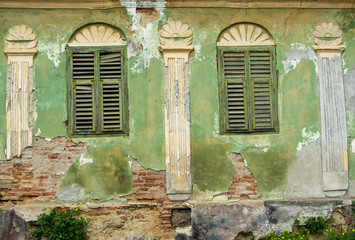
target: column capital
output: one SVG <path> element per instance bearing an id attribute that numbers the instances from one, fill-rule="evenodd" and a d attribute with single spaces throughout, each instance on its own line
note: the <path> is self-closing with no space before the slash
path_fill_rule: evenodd
<path id="1" fill-rule="evenodd" d="M 183 58 L 185 63 L 188 62 L 188 57 L 190 52 L 193 51 L 193 46 L 166 46 L 162 45 L 164 46 L 160 46 L 160 51 L 162 51 L 164 58 L 164 62 L 165 66 L 167 66 L 169 57 L 170 58 Z"/>
<path id="2" fill-rule="evenodd" d="M 343 40 L 343 34 L 339 27 L 330 22 L 331 23 L 323 23 L 317 26 L 315 31 L 313 33 L 313 40 L 315 44 L 313 49 L 323 57 L 331 57 L 335 55 L 336 54 L 340 54 L 345 48 L 344 44 L 343 46 L 342 44 Z"/>
<path id="3" fill-rule="evenodd" d="M 169 58 L 183 58 L 185 62 L 187 62 L 189 53 L 193 50 L 192 41 L 192 32 L 187 24 L 183 24 L 181 21 L 171 21 L 164 25 L 159 33 L 159 37 L 160 49 L 164 54 L 164 58 L 165 66 L 167 66 L 167 62 Z"/>
<path id="4" fill-rule="evenodd" d="M 37 39 L 35 34 L 34 34 L 32 29 L 24 25 L 15 25 L 15 26 L 10 29 L 9 28 L 8 34 L 5 40 L 5 53 L 8 54 L 14 54 L 23 55 L 27 53 L 36 53 L 37 51 Z"/>

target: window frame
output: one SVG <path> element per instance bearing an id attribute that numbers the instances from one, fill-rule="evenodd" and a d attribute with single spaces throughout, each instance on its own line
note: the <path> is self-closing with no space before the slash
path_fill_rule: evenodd
<path id="1" fill-rule="evenodd" d="M 275 134 L 279 133 L 278 104 L 278 83 L 276 65 L 276 47 L 273 45 L 257 45 L 253 46 L 247 45 L 249 46 L 217 46 L 217 62 L 219 86 L 220 126 L 220 133 L 228 135 L 243 134 Z M 223 53 L 233 51 L 242 51 L 249 52 L 254 50 L 270 50 L 271 53 L 270 60 L 271 71 L 270 76 L 270 86 L 271 90 L 270 97 L 270 109 L 271 113 L 270 116 L 272 128 L 259 129 L 255 129 L 255 114 L 251 114 L 254 110 L 252 106 L 253 95 L 252 80 L 250 73 L 250 56 L 245 56 L 244 63 L 245 61 L 245 81 L 244 88 L 245 90 L 243 94 L 246 118 L 246 129 L 228 129 L 228 117 L 229 115 L 227 106 L 228 102 L 227 89 L 227 85 L 228 79 L 224 75 L 224 62 Z"/>
<path id="2" fill-rule="evenodd" d="M 129 136 L 128 115 L 128 96 L 126 58 L 126 46 L 120 46 L 114 45 L 112 46 L 67 46 L 66 50 L 67 58 L 67 102 L 68 124 L 68 132 L 70 137 L 88 137 L 111 136 Z M 95 123 L 94 127 L 96 128 L 95 132 L 81 131 L 83 132 L 74 132 L 75 113 L 74 104 L 75 106 L 73 81 L 73 66 L 72 61 L 73 52 L 98 52 L 121 51 L 121 70 L 120 103 L 120 122 L 122 131 L 103 131 L 104 126 L 101 120 L 102 118 L 103 108 L 100 103 L 103 95 L 100 85 L 101 81 L 99 74 L 99 54 L 94 54 L 94 76 L 93 99 L 94 97 L 93 106 L 93 120 Z"/>

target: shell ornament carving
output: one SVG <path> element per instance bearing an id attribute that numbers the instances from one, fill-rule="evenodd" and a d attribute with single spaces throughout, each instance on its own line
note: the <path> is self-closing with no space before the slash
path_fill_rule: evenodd
<path id="1" fill-rule="evenodd" d="M 28 49 L 35 48 L 37 44 L 37 42 L 36 35 L 34 34 L 32 29 L 24 25 L 17 25 L 12 28 L 9 31 L 5 41 L 6 49 Z"/>
<path id="2" fill-rule="evenodd" d="M 180 21 L 171 21 L 167 24 L 165 24 L 159 34 L 159 41 L 162 46 L 190 46 L 192 43 L 192 32 L 187 24 L 184 24 Z"/>
<path id="3" fill-rule="evenodd" d="M 314 38 L 314 42 L 316 45 L 320 45 L 325 46 L 327 45 L 332 46 L 336 46 L 341 44 L 343 40 L 343 34 L 339 27 L 330 22 L 331 23 L 321 23 L 323 24 L 317 26 L 315 31 L 313 33 Z"/>
<path id="4" fill-rule="evenodd" d="M 248 24 L 242 23 L 238 24 L 232 26 L 223 32 L 219 38 L 217 45 L 220 46 L 238 46 L 259 45 L 275 45 L 271 35 L 264 29 L 254 24 Z"/>
<path id="5" fill-rule="evenodd" d="M 110 44 L 122 44 L 125 42 L 120 33 L 112 28 L 104 25 L 92 25 L 84 28 L 78 32 L 73 36 L 69 42 L 70 43 L 74 45 L 89 45 Z"/>

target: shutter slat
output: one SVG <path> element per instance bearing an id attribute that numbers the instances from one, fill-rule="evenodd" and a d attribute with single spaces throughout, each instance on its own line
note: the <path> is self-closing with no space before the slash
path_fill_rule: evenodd
<path id="1" fill-rule="evenodd" d="M 94 127 L 93 106 L 93 81 L 82 81 L 74 80 L 74 113 L 75 111 L 74 118 L 74 132 L 85 131 L 90 132 L 94 131 Z"/>
<path id="2" fill-rule="evenodd" d="M 122 50 L 112 51 L 93 50 L 92 52 L 78 51 L 71 52 L 72 79 L 73 99 L 73 109 L 72 113 L 73 125 L 73 133 L 86 134 L 90 133 L 113 132 L 123 132 L 121 111 L 121 96 L 122 66 Z M 97 105 L 95 99 L 101 100 Z M 97 116 L 100 120 L 96 121 Z M 100 128 L 96 129 L 97 125 Z"/>
<path id="3" fill-rule="evenodd" d="M 120 94 L 120 85 L 119 81 L 122 75 L 121 67 L 121 52 L 106 52 L 104 53 L 100 53 L 100 78 L 102 81 L 102 109 L 103 113 L 102 117 L 103 127 L 103 131 L 122 131 L 120 113 L 121 109 Z"/>
<path id="4" fill-rule="evenodd" d="M 109 66 L 108 68 L 112 66 L 117 66 L 117 68 L 120 68 L 121 64 L 120 61 L 116 61 L 118 62 L 104 62 L 100 63 L 100 66 L 106 66 L 104 67 Z"/>
<path id="5" fill-rule="evenodd" d="M 245 52 L 224 52 L 223 56 L 224 76 L 225 78 L 230 79 L 236 79 L 245 78 L 245 73 L 246 75 L 245 68 Z"/>
<path id="6" fill-rule="evenodd" d="M 120 85 L 119 80 L 103 80 L 102 83 L 102 99 L 103 117 L 102 115 L 103 121 L 102 119 L 103 125 L 103 131 L 121 131 L 122 129 L 121 125 L 120 106 Z"/>
<path id="7" fill-rule="evenodd" d="M 223 104 L 226 108 L 226 112 L 224 126 L 224 131 L 229 132 L 255 132 L 275 130 L 274 108 L 272 108 L 275 100 L 273 94 L 275 93 L 274 88 L 273 77 L 275 76 L 273 63 L 274 55 L 274 46 L 256 47 L 247 47 L 232 47 L 227 50 L 219 50 L 219 67 L 221 67 L 220 76 L 224 78 L 223 88 L 224 86 L 223 97 L 224 102 Z"/>
<path id="8" fill-rule="evenodd" d="M 77 52 L 73 52 L 73 56 L 72 75 L 74 80 L 85 79 L 89 80 L 89 79 L 93 80 L 95 78 L 94 69 L 94 61 L 95 61 L 94 57 L 95 57 L 94 53 Z"/>
<path id="9" fill-rule="evenodd" d="M 270 91 L 271 85 L 270 80 L 262 79 L 254 79 L 253 82 L 253 104 L 254 128 L 256 130 L 261 129 L 265 130 L 273 128 L 272 124 L 271 103 L 270 99 L 271 101 Z"/>
<path id="10" fill-rule="evenodd" d="M 271 59 L 271 55 L 270 51 L 250 51 L 250 74 L 252 78 L 270 78 L 271 76 L 271 64 L 270 66 Z"/>
<path id="11" fill-rule="evenodd" d="M 229 131 L 239 130 L 243 131 L 247 129 L 246 118 L 245 105 L 244 94 L 245 88 L 243 79 L 238 80 L 234 79 L 232 80 L 227 80 L 227 85 L 225 93 L 226 97 L 227 104 L 226 102 L 227 112 L 227 123 L 226 130 Z M 227 79 L 231 77 L 233 72 L 225 68 L 224 71 L 224 75 Z M 240 74 L 240 78 L 245 78 L 245 70 Z M 242 58 L 243 63 L 244 65 L 244 59 Z M 244 57 L 244 52 L 242 56 Z M 245 66 L 243 65 L 243 69 Z"/>
<path id="12" fill-rule="evenodd" d="M 121 69 L 121 52 L 100 52 L 100 58 L 99 62 L 100 66 L 100 79 L 117 79 L 121 78 L 122 74 Z"/>
<path id="13" fill-rule="evenodd" d="M 271 86 L 272 68 L 271 63 L 272 59 L 270 50 L 257 51 L 251 50 L 250 53 L 250 74 L 253 83 L 252 94 L 253 95 L 252 102 L 253 119 L 254 125 L 253 129 L 258 130 L 258 129 L 262 130 L 273 129 L 271 106 Z"/>

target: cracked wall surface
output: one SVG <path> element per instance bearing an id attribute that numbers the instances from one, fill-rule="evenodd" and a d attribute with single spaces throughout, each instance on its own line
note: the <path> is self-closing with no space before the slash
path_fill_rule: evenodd
<path id="1" fill-rule="evenodd" d="M 86 152 L 86 148 L 84 143 L 74 143 L 72 140 L 61 137 L 55 138 L 51 140 L 47 140 L 39 137 L 34 137 L 33 146 L 25 149 L 22 155 L 5 162 L 1 162 L 0 167 L 0 191 L 3 196 L 0 200 L 5 201 L 12 201 L 16 202 L 33 200 L 50 201 L 56 200 L 56 195 L 59 191 L 59 187 L 65 176 L 70 166 L 74 163 L 75 159 Z"/>
<path id="2" fill-rule="evenodd" d="M 130 163 L 136 159 L 143 168 L 160 172 L 165 170 L 164 129 L 164 62 L 158 47 L 158 31 L 173 18 L 188 23 L 194 35 L 192 44 L 195 50 L 191 55 L 188 63 L 190 87 L 191 155 L 192 199 L 211 200 L 214 196 L 228 191 L 233 180 L 234 166 L 228 156 L 229 152 L 241 153 L 257 183 L 256 195 L 261 198 L 269 198 L 301 195 L 305 197 L 321 196 L 302 188 L 292 182 L 298 175 L 297 170 L 302 169 L 301 163 L 311 156 L 307 147 L 314 145 L 320 131 L 319 98 L 317 87 L 317 64 L 314 58 L 312 32 L 316 26 L 326 19 L 339 25 L 343 33 L 345 49 L 343 57 L 343 68 L 346 100 L 349 149 L 349 178 L 354 181 L 355 171 L 355 155 L 352 145 L 355 137 L 354 98 L 353 85 L 355 61 L 351 53 L 355 50 L 354 35 L 354 14 L 352 10 L 323 9 L 221 9 L 183 8 L 168 8 L 158 4 L 155 9 L 143 10 L 134 5 L 123 8 L 100 10 L 80 9 L 53 10 L 39 9 L 0 9 L 0 24 L 10 27 L 0 29 L 0 38 L 4 39 L 9 28 L 17 24 L 25 24 L 33 29 L 38 38 L 38 52 L 34 60 L 34 86 L 33 133 L 39 137 L 53 140 L 57 137 L 69 138 L 67 131 L 67 91 L 65 46 L 73 32 L 88 23 L 101 22 L 121 28 L 128 40 L 127 66 L 129 106 L 129 136 L 109 137 L 74 138 L 75 142 L 83 142 L 87 148 L 86 154 L 77 156 L 65 174 L 58 194 L 75 193 L 77 199 L 102 199 L 131 194 L 135 188 Z M 229 26 L 239 22 L 250 22 L 261 25 L 271 32 L 276 44 L 276 59 L 278 74 L 278 92 L 280 132 L 272 134 L 252 134 L 220 135 L 219 130 L 219 96 L 216 60 L 216 40 L 221 32 Z M 3 53 L 0 57 L 0 105 L 5 107 L 6 93 L 6 57 Z M 0 107 L 0 159 L 5 160 L 6 136 L 5 109 Z M 322 184 L 317 179 L 313 179 L 316 189 Z M 309 167 L 317 168 L 315 159 Z M 4 42 L 0 40 L 0 49 L 4 49 Z M 315 152 L 313 157 L 320 157 Z M 355 196 L 353 191 L 349 196 Z"/>

